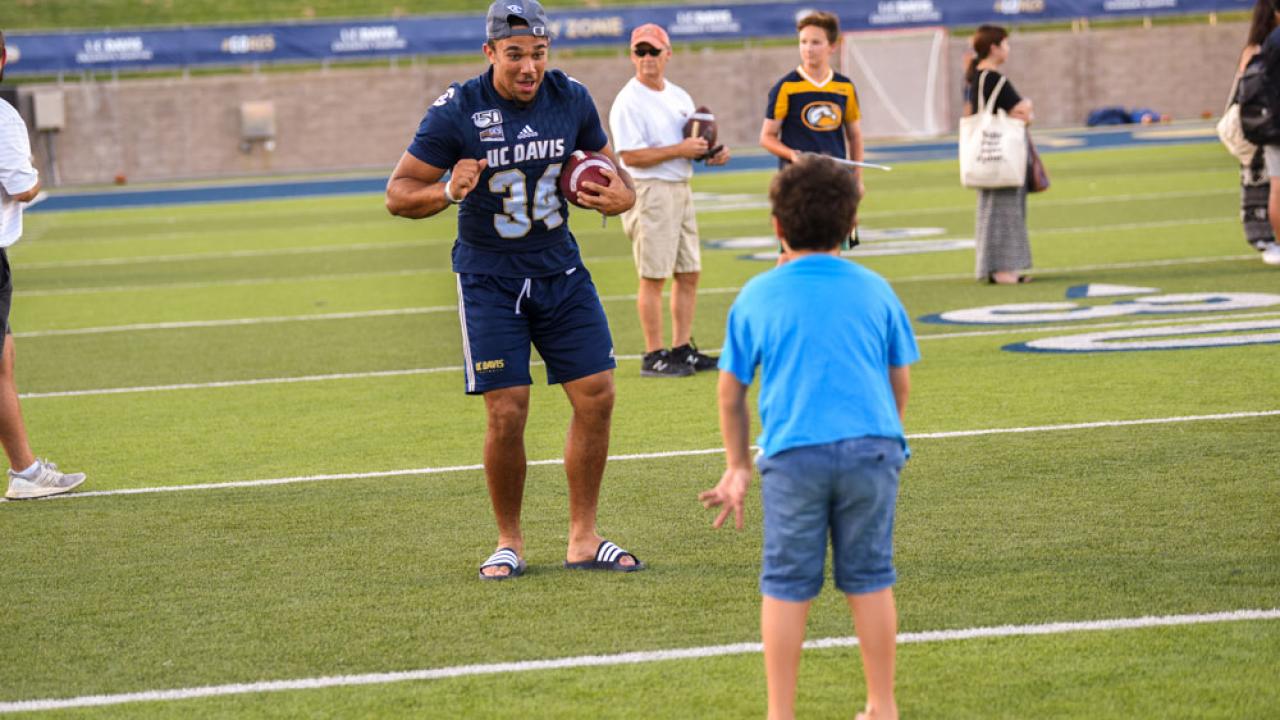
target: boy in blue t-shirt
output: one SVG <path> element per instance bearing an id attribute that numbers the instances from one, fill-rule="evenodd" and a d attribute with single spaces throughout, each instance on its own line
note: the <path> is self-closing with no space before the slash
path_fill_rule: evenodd
<path id="1" fill-rule="evenodd" d="M 713 525 L 718 529 L 731 513 L 739 530 L 743 525 L 743 502 L 751 480 L 746 393 L 758 367 L 762 373 L 759 397 L 764 546 L 760 587 L 763 595 L 762 624 L 770 719 L 791 718 L 808 607 L 822 587 L 828 533 L 831 539 L 835 583 L 847 596 L 854 617 L 866 674 L 868 700 L 862 718 L 897 718 L 893 689 L 897 619 L 893 595 L 892 533 L 899 474 L 909 452 L 901 422 L 909 391 L 909 365 L 920 358 L 907 314 L 885 279 L 839 256 L 840 241 L 849 235 L 860 196 L 853 176 L 827 157 L 805 156 L 776 175 L 770 189 L 774 229 L 785 248 L 788 262 L 747 282 L 731 308 L 720 362 L 719 405 L 728 466 L 718 486 L 699 495 L 705 507 L 722 507 Z"/>

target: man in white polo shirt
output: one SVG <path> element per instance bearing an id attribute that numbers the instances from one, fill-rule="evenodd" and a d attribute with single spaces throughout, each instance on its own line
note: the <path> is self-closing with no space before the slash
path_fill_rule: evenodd
<path id="1" fill-rule="evenodd" d="M 678 377 L 716 368 L 716 359 L 698 351 L 691 337 L 700 267 L 700 247 L 690 185 L 693 160 L 704 159 L 710 165 L 723 165 L 730 157 L 726 147 L 713 148 L 701 137 L 683 138 L 683 126 L 696 107 L 685 90 L 664 78 L 665 68 L 672 54 L 669 37 L 662 27 L 651 23 L 637 27 L 631 34 L 631 58 L 637 73 L 618 94 L 611 107 L 610 126 L 619 158 L 636 183 L 636 204 L 622 216 L 625 233 L 631 238 L 639 279 L 637 307 L 646 347 L 640 374 L 652 377 Z M 674 278 L 671 298 L 672 342 L 670 350 L 663 342 L 662 291 L 667 277 Z"/>
<path id="2" fill-rule="evenodd" d="M 39 176 L 33 165 L 27 128 L 17 111 L 6 102 L 0 100 L 0 320 L 2 351 L 0 355 L 0 441 L 12 467 L 8 472 L 9 483 L 5 498 L 24 499 L 43 497 L 69 491 L 85 481 L 84 473 L 66 474 L 59 472 L 53 463 L 36 458 L 31 450 L 21 412 L 14 374 L 15 350 L 8 319 L 12 298 L 12 283 L 6 249 L 22 237 L 22 208 L 36 197 L 40 190 Z M 6 59 L 3 33 L 0 31 L 0 80 L 3 76 Z"/>

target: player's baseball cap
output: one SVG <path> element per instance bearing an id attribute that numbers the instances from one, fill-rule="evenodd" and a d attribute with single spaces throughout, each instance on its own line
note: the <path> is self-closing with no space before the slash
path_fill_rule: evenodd
<path id="1" fill-rule="evenodd" d="M 667 32 L 660 26 L 653 23 L 649 23 L 636 27 L 632 32 L 630 42 L 630 46 L 633 48 L 642 43 L 647 43 L 655 47 L 665 49 L 670 49 L 670 42 Z"/>
<path id="2" fill-rule="evenodd" d="M 487 40 L 494 41 L 520 35 L 529 35 L 538 37 L 549 38 L 548 21 L 544 10 L 537 0 L 497 0 L 489 7 L 486 20 Z M 510 23 L 511 18 L 518 18 L 527 23 L 527 27 L 517 25 L 514 29 Z"/>

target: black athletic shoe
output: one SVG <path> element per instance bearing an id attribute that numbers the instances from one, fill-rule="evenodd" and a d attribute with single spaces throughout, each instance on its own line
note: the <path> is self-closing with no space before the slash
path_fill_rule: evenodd
<path id="1" fill-rule="evenodd" d="M 700 352 L 692 340 L 688 344 L 671 349 L 671 357 L 675 362 L 686 364 L 696 372 L 715 370 L 718 366 L 718 359 L 707 355 Z"/>
<path id="2" fill-rule="evenodd" d="M 666 349 L 661 349 L 644 355 L 641 368 L 641 375 L 648 377 L 681 377 L 693 375 L 695 371 L 692 366 L 684 362 L 675 362 L 670 351 Z"/>

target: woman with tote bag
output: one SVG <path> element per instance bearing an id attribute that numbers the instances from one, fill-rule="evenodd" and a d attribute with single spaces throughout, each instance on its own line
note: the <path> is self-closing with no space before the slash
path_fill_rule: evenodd
<path id="1" fill-rule="evenodd" d="M 1017 284 L 1030 281 L 1030 277 L 1021 273 L 1032 266 L 1026 218 L 1026 186 L 1019 181 L 1014 187 L 978 188 L 975 229 L 977 278 L 993 284 Z M 1032 102 L 1018 94 L 1011 83 L 998 70 L 1009 57 L 1010 49 L 1007 30 L 998 26 L 982 25 L 975 33 L 971 41 L 973 52 L 966 74 L 967 116 L 994 105 L 995 111 L 1004 111 L 1008 117 L 1027 123 L 1032 120 Z M 1025 156 L 1022 177 L 1025 178 Z"/>
<path id="2" fill-rule="evenodd" d="M 1238 129 L 1239 117 L 1237 109 L 1234 119 L 1235 128 L 1226 128 L 1226 135 L 1233 138 L 1233 145 L 1229 147 L 1241 163 L 1241 217 L 1246 241 L 1258 251 L 1265 252 L 1276 244 L 1268 213 L 1268 201 L 1270 193 L 1270 179 L 1265 165 L 1263 148 L 1253 146 L 1243 139 L 1242 132 L 1236 140 L 1232 131 Z M 1250 61 L 1260 52 L 1262 44 L 1276 26 L 1275 14 L 1271 0 L 1256 0 L 1248 33 L 1247 43 L 1241 55 L 1228 107 L 1228 113 L 1232 110 L 1240 76 Z M 1219 133 L 1222 137 L 1225 129 L 1220 127 Z"/>

